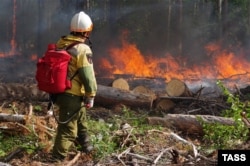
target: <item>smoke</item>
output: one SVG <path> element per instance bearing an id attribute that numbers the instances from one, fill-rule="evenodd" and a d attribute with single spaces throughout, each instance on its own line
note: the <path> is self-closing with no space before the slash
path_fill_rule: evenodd
<path id="1" fill-rule="evenodd" d="M 31 55 L 36 55 L 40 57 L 46 49 L 48 43 L 56 42 L 60 36 L 69 34 L 69 30 L 70 20 L 75 13 L 84 10 L 92 18 L 94 25 L 94 29 L 91 36 L 95 61 L 102 57 L 110 58 L 110 54 L 109 49 L 113 47 L 121 47 L 120 39 L 122 32 L 127 31 L 128 32 L 127 40 L 136 45 L 143 55 L 148 56 L 162 57 L 168 54 L 186 59 L 189 65 L 197 64 L 210 60 L 204 47 L 210 42 L 217 42 L 221 39 L 224 47 L 227 48 L 237 47 L 233 51 L 237 52 L 239 46 L 248 49 L 249 45 L 249 35 L 243 19 L 244 11 L 230 3 L 224 4 L 224 9 L 221 14 L 221 18 L 218 17 L 218 7 L 211 1 L 178 1 L 180 0 L 136 1 L 131 0 L 125 1 L 101 1 L 95 0 L 91 1 L 81 0 L 62 0 L 58 1 L 44 0 L 35 1 L 33 0 L 1 0 L 0 11 L 1 16 L 0 21 L 1 25 L 0 28 L 1 38 L 0 55 L 8 54 L 12 48 L 10 40 L 14 39 L 17 45 L 16 52 L 20 53 L 20 56 L 12 55 L 12 58 L 7 58 L 0 60 L 0 65 L 12 63 L 16 63 L 20 69 L 25 66 L 23 70 L 14 72 L 17 76 L 34 75 L 35 67 L 35 62 L 30 60 Z M 15 71 L 15 65 L 5 65 L 7 70 L 0 71 L 0 75 L 6 75 L 7 71 L 11 70 Z M 16 28 L 16 36 L 13 36 L 13 28 Z M 13 58 L 18 59 L 18 63 L 9 59 Z M 12 17 L 15 12 L 16 17 Z M 228 16 L 229 12 L 233 16 Z M 88 6 L 86 2 L 90 2 Z M 33 71 L 32 73 L 27 71 Z"/>

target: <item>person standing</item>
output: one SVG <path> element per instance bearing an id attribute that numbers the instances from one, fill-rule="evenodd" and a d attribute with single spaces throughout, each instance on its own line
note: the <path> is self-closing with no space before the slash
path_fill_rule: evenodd
<path id="1" fill-rule="evenodd" d="M 66 36 L 61 37 L 56 44 L 57 49 L 64 49 L 71 45 L 74 45 L 67 50 L 72 56 L 68 69 L 68 77 L 73 78 L 71 81 L 72 85 L 71 89 L 67 89 L 64 93 L 58 94 L 56 96 L 55 103 L 59 109 L 59 121 L 52 151 L 52 155 L 54 158 L 62 160 L 66 157 L 70 147 L 72 146 L 75 141 L 77 141 L 81 147 L 82 152 L 89 153 L 94 149 L 90 142 L 86 125 L 86 109 L 93 107 L 94 103 L 94 98 L 96 94 L 97 89 L 97 85 L 94 70 L 92 59 L 92 51 L 90 46 L 85 43 L 87 40 L 91 44 L 89 37 L 91 32 L 93 28 L 93 24 L 91 19 L 85 12 L 81 11 L 82 12 L 77 13 L 72 17 L 70 27 L 70 34 Z"/>

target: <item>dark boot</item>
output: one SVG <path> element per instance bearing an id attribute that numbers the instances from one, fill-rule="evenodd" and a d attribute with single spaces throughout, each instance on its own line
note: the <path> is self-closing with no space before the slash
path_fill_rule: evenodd
<path id="1" fill-rule="evenodd" d="M 89 136 L 85 133 L 86 134 L 82 134 L 78 135 L 78 137 L 76 139 L 79 144 L 81 147 L 80 151 L 81 150 L 83 152 L 87 153 L 91 153 L 93 151 L 94 147 L 91 145 Z"/>

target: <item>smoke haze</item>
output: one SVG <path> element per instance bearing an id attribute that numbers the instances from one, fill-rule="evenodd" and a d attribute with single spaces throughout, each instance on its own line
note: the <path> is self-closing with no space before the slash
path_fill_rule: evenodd
<path id="1" fill-rule="evenodd" d="M 228 13 L 222 13 L 223 21 L 219 20 L 216 14 L 217 7 L 211 2 L 197 1 L 170 1 L 166 0 L 150 1 L 136 1 L 130 0 L 122 2 L 120 1 L 110 1 L 108 4 L 103 1 L 90 1 L 89 7 L 84 0 L 42 0 L 37 1 L 31 0 L 1 0 L 0 12 L 1 16 L 0 27 L 1 38 L 0 53 L 1 56 L 0 63 L 2 67 L 0 74 L 3 82 L 12 81 L 18 81 L 23 80 L 23 77 L 34 77 L 36 64 L 32 57 L 36 56 L 41 57 L 46 48 L 48 43 L 56 42 L 60 36 L 69 34 L 69 26 L 71 17 L 78 11 L 83 10 L 90 15 L 94 23 L 94 28 L 91 37 L 93 43 L 94 61 L 98 61 L 100 57 L 110 59 L 110 53 L 109 49 L 113 47 L 121 47 L 121 35 L 124 31 L 128 32 L 127 39 L 130 43 L 134 43 L 144 56 L 149 56 L 162 57 L 168 54 L 186 59 L 189 66 L 209 60 L 209 56 L 204 48 L 209 42 L 217 42 L 222 39 L 223 46 L 230 48 L 237 52 L 239 47 L 244 48 L 247 53 L 249 43 L 247 29 L 239 20 L 240 16 L 244 13 L 242 10 L 228 4 L 227 12 L 233 10 L 234 15 L 230 17 L 225 15 Z M 100 75 L 103 68 L 97 65 L 96 69 Z M 16 44 L 15 51 L 10 43 L 14 40 Z M 15 77 L 5 76 L 11 71 Z"/>

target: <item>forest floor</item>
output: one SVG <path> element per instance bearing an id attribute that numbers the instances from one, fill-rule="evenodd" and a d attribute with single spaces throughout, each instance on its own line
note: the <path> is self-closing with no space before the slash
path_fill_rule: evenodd
<path id="1" fill-rule="evenodd" d="M 193 135 L 186 135 L 178 131 L 174 131 L 164 127 L 157 127 L 146 130 L 142 133 L 136 133 L 132 134 L 132 130 L 127 130 L 126 136 L 119 140 L 120 142 L 120 148 L 105 157 L 96 159 L 94 154 L 89 154 L 81 153 L 74 148 L 73 147 L 68 156 L 64 161 L 56 162 L 50 162 L 50 151 L 53 145 L 53 137 L 55 133 L 57 124 L 53 116 L 47 116 L 46 103 L 39 103 L 43 110 L 30 112 L 31 110 L 30 105 L 19 102 L 5 104 L 3 102 L 0 113 L 9 113 L 12 111 L 18 110 L 18 114 L 27 115 L 31 114 L 33 115 L 31 119 L 26 120 L 27 123 L 34 124 L 33 133 L 34 132 L 37 138 L 37 143 L 43 143 L 45 146 L 30 153 L 26 150 L 24 150 L 23 146 L 18 145 L 18 140 L 13 146 L 13 150 L 0 159 L 0 166 L 8 165 L 15 166 L 58 166 L 62 165 L 71 166 L 123 166 L 127 165 L 140 166 L 156 166 L 173 165 L 177 166 L 182 165 L 217 165 L 217 150 L 212 148 L 209 150 L 200 148 L 203 146 L 210 146 L 203 141 L 202 137 Z M 24 125 L 12 122 L 0 122 L 0 142 L 5 139 L 14 138 L 21 135 L 23 139 L 28 136 L 32 129 L 28 128 L 27 125 Z M 108 109 L 99 107 L 95 107 L 87 112 L 88 115 L 91 119 L 108 121 L 108 119 L 118 117 L 123 113 L 120 108 Z M 236 148 L 244 148 L 249 147 L 249 143 L 244 143 Z M 134 118 L 143 116 L 140 112 L 134 111 L 136 113 Z M 99 147 L 98 151 L 103 151 Z M 34 105 L 39 105 L 34 103 L 33 108 L 34 111 Z M 131 128 L 134 126 L 127 125 Z M 110 135 L 111 138 L 114 135 Z"/>

